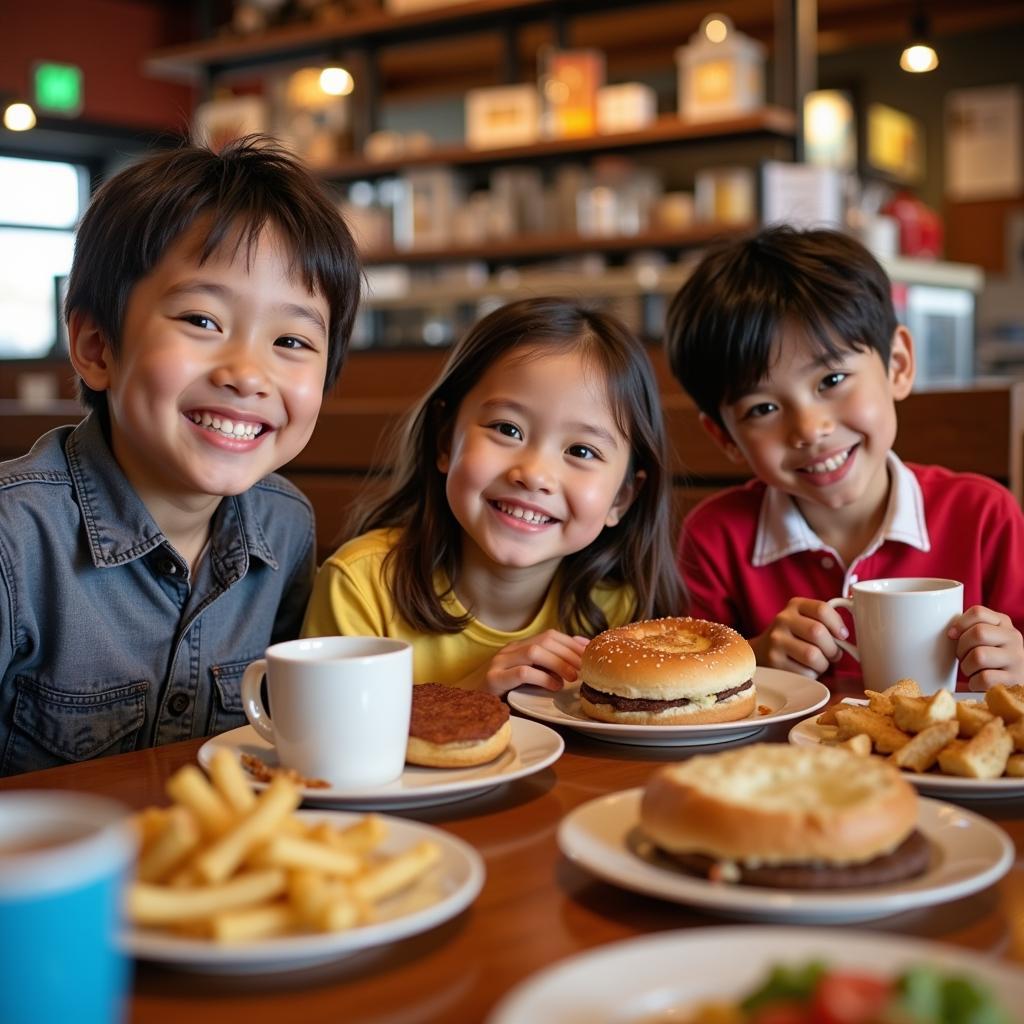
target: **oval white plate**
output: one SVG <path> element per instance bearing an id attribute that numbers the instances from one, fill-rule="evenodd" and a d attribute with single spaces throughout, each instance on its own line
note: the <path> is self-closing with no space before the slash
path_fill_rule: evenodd
<path id="1" fill-rule="evenodd" d="M 686 725 L 630 725 L 597 721 L 586 716 L 580 709 L 578 686 L 571 686 L 555 693 L 535 688 L 526 688 L 510 691 L 508 695 L 509 704 L 518 711 L 548 723 L 567 727 L 601 740 L 644 746 L 678 746 L 715 744 L 755 735 L 767 726 L 812 713 L 828 701 L 830 694 L 824 684 L 794 673 L 758 667 L 753 676 L 757 690 L 757 704 L 771 709 L 766 715 L 756 710 L 746 718 L 732 722 Z"/>
<path id="2" fill-rule="evenodd" d="M 923 875 L 897 883 L 837 891 L 803 891 L 717 883 L 645 860 L 635 849 L 638 833 L 641 787 L 594 799 L 572 811 L 561 823 L 557 839 L 565 855 L 599 877 L 630 890 L 710 910 L 725 916 L 749 920 L 831 923 L 861 921 L 957 899 L 989 886 L 1006 873 L 1014 859 L 1014 845 L 1002 829 L 976 814 L 953 805 L 927 799 L 920 799 L 918 827 L 933 848 L 932 864 Z"/>
<path id="3" fill-rule="evenodd" d="M 121 946 L 135 958 L 173 965 L 204 973 L 245 973 L 292 970 L 342 958 L 356 952 L 423 932 L 458 914 L 476 898 L 484 882 L 485 870 L 481 857 L 471 846 L 451 834 L 426 824 L 385 816 L 388 833 L 380 848 L 383 853 L 396 854 L 427 838 L 441 847 L 441 861 L 415 885 L 380 905 L 382 920 L 341 932 L 273 938 L 242 945 L 225 945 L 206 940 L 180 937 L 154 929 L 130 928 L 121 933 Z M 361 815 L 335 811 L 297 812 L 312 821 L 326 820 L 343 827 L 359 820 Z"/>
<path id="4" fill-rule="evenodd" d="M 1011 798 L 1024 795 L 1024 778 L 1001 777 L 994 779 L 977 779 L 946 775 L 935 772 L 923 773 L 904 771 L 903 776 L 922 792 L 933 795 L 950 797 L 959 799 L 1004 797 Z M 789 733 L 789 742 L 798 746 L 815 746 L 820 744 L 824 732 L 813 717 L 794 726 Z M 867 700 L 847 699 L 842 703 L 866 706 Z M 974 693 L 966 693 L 958 699 L 977 699 L 979 695 Z"/>
<path id="5" fill-rule="evenodd" d="M 1024 1002 L 1024 971 L 957 947 L 887 934 L 826 929 L 733 926 L 665 932 L 621 941 L 566 959 L 526 980 L 506 996 L 489 1017 L 488 1024 L 625 1024 L 711 1000 L 741 998 L 761 984 L 776 964 L 798 965 L 818 959 L 833 967 L 874 972 L 889 978 L 914 965 L 924 963 L 958 975 L 966 974 L 987 986 L 1009 1013 Z"/>
<path id="6" fill-rule="evenodd" d="M 496 759 L 480 766 L 454 769 L 430 768 L 407 765 L 401 777 L 385 785 L 347 789 L 302 787 L 303 802 L 312 805 L 336 805 L 364 809 L 378 808 L 397 809 L 443 803 L 468 798 L 507 782 L 538 772 L 556 761 L 564 751 L 564 741 L 556 732 L 542 725 L 512 716 L 511 721 L 512 736 L 509 747 Z M 257 756 L 271 766 L 277 766 L 276 751 L 247 725 L 211 738 L 198 751 L 198 761 L 207 769 L 216 750 L 224 746 L 236 754 L 247 753 Z M 251 779 L 254 789 L 264 789 L 266 784 Z"/>

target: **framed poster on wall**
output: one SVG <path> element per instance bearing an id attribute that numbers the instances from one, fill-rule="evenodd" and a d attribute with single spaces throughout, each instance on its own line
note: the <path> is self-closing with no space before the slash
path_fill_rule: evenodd
<path id="1" fill-rule="evenodd" d="M 1024 93 L 1019 85 L 954 90 L 948 94 L 945 105 L 946 173 L 945 193 L 950 200 L 961 201 L 1013 198 L 1024 193 Z"/>
<path id="2" fill-rule="evenodd" d="M 919 121 L 902 111 L 881 103 L 871 103 L 867 106 L 865 128 L 865 162 L 869 171 L 879 172 L 899 183 L 910 184 L 920 181 L 924 168 L 924 131 Z"/>

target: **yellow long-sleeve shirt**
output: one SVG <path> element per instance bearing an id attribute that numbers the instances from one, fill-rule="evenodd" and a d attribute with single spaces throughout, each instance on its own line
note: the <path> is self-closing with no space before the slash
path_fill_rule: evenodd
<path id="1" fill-rule="evenodd" d="M 456 684 L 511 642 L 536 635 L 547 629 L 560 629 L 557 616 L 557 586 L 552 586 L 535 618 L 520 630 L 511 632 L 495 629 L 473 618 L 461 632 L 450 634 L 423 633 L 412 628 L 396 610 L 392 594 L 384 579 L 383 560 L 399 535 L 394 530 L 375 530 L 347 542 L 325 561 L 318 573 L 303 627 L 303 636 L 354 635 L 390 637 L 412 643 L 415 681 Z M 593 596 L 612 626 L 628 623 L 633 604 L 633 590 L 627 586 L 597 588 Z M 466 611 L 452 595 L 446 605 L 454 614 L 462 616 Z M 446 589 L 444 580 L 437 580 L 438 590 Z"/>

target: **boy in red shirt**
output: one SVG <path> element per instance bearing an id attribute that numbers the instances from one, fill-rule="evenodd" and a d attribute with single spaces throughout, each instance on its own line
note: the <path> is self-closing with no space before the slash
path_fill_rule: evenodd
<path id="1" fill-rule="evenodd" d="M 965 611 L 951 626 L 961 670 L 973 691 L 1024 681 L 1024 589 L 1015 577 L 1024 561 L 1024 516 L 1008 491 L 990 478 L 904 463 L 892 451 L 897 425 L 895 404 L 910 392 L 915 374 L 911 333 L 896 322 L 887 275 L 863 245 L 838 232 L 776 226 L 710 251 L 674 298 L 667 317 L 666 342 L 671 369 L 698 406 L 703 426 L 731 461 L 748 467 L 757 479 L 707 499 L 687 516 L 679 543 L 679 564 L 690 594 L 691 614 L 730 624 L 749 638 L 759 664 L 816 677 L 834 669 L 843 675 L 857 668 L 835 641 L 848 635 L 842 617 L 825 601 L 846 593 L 860 579 L 927 575 L 963 581 Z"/>

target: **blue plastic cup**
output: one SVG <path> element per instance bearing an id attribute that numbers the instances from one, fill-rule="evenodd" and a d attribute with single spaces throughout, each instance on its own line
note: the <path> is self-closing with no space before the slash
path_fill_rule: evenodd
<path id="1" fill-rule="evenodd" d="M 137 844 L 124 807 L 105 798 L 68 792 L 23 791 L 0 794 L 0 1020 L 5 1024 L 115 1024 L 125 1019 L 131 963 L 119 947 L 124 888 Z"/>

